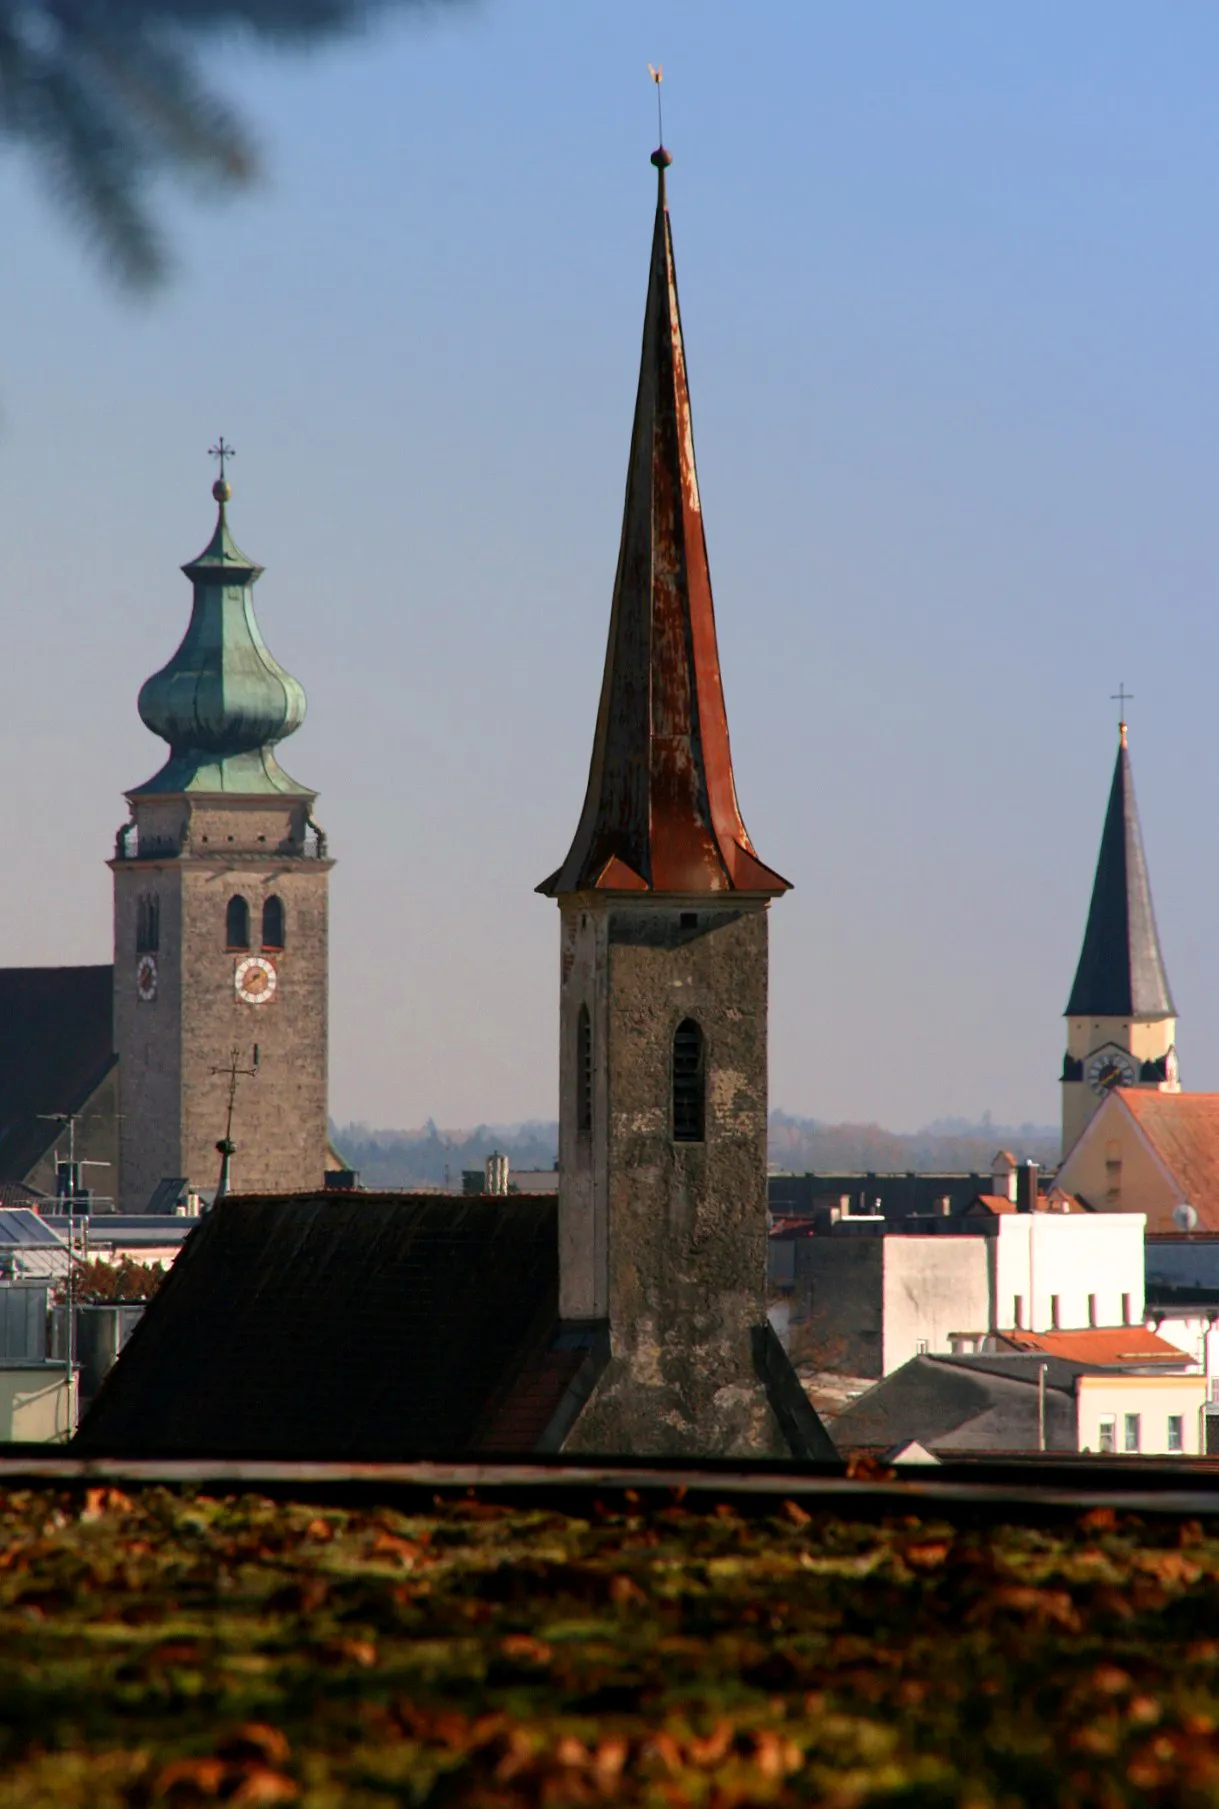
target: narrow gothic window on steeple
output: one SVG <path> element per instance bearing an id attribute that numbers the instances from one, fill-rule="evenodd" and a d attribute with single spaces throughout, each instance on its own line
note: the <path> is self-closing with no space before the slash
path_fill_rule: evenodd
<path id="1" fill-rule="evenodd" d="M 159 897 L 155 894 L 143 894 L 137 904 L 136 952 L 141 954 L 155 952 L 159 949 Z"/>
<path id="2" fill-rule="evenodd" d="M 673 1136 L 675 1141 L 702 1142 L 704 1137 L 705 1099 L 705 1041 L 699 1025 L 688 1018 L 679 1025 L 674 1036 L 672 1072 L 673 1110 Z"/>
<path id="3" fill-rule="evenodd" d="M 581 1004 L 577 1019 L 577 1132 L 590 1133 L 592 1128 L 592 1104 L 593 1090 L 591 1025 L 587 1005 Z"/>
<path id="4" fill-rule="evenodd" d="M 229 949 L 242 950 L 248 949 L 250 945 L 250 914 L 247 900 L 238 894 L 229 899 L 226 914 L 226 944 Z"/>
<path id="5" fill-rule="evenodd" d="M 279 897 L 273 895 L 265 900 L 262 913 L 262 948 L 273 950 L 282 950 L 285 945 L 285 914 L 283 902 Z"/>

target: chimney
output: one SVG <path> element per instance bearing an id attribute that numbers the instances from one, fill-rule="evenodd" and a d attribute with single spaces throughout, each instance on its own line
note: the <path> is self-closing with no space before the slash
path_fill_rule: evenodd
<path id="1" fill-rule="evenodd" d="M 503 1196 L 508 1195 L 509 1158 L 496 1150 L 485 1159 L 485 1192 L 490 1195 Z"/>
<path id="2" fill-rule="evenodd" d="M 1017 1165 L 1013 1155 L 1006 1151 L 999 1151 L 992 1159 L 992 1193 L 997 1196 L 1015 1202 L 1017 1199 Z"/>
<path id="3" fill-rule="evenodd" d="M 1009 1196 L 1015 1199 L 1019 1213 L 1036 1211 L 1038 1199 L 1038 1184 L 1039 1168 L 1037 1163 L 1030 1160 L 1022 1163 L 1015 1169 L 1013 1178 L 1015 1183 L 1014 1193 Z"/>

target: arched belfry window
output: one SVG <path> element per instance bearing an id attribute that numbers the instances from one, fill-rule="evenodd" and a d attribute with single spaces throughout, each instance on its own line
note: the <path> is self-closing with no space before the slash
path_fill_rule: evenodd
<path id="1" fill-rule="evenodd" d="M 285 912 L 283 902 L 278 896 L 272 895 L 265 900 L 262 913 L 262 948 L 272 950 L 282 950 L 285 945 Z"/>
<path id="2" fill-rule="evenodd" d="M 154 893 L 146 893 L 139 898 L 137 906 L 136 939 L 136 953 L 156 952 L 159 948 L 159 896 Z"/>
<path id="3" fill-rule="evenodd" d="M 228 902 L 226 913 L 226 944 L 231 949 L 248 949 L 250 945 L 250 915 L 248 901 L 242 895 L 234 895 Z"/>
<path id="4" fill-rule="evenodd" d="M 576 1119 L 578 1132 L 587 1133 L 592 1129 L 593 1077 L 592 1043 L 590 1017 L 587 1005 L 581 1004 L 577 1019 L 576 1056 Z"/>
<path id="5" fill-rule="evenodd" d="M 672 1096 L 673 1136 L 675 1141 L 699 1142 L 704 1139 L 705 1111 L 705 1039 L 699 1026 L 693 1019 L 686 1019 L 678 1027 L 674 1035 L 672 1069 Z"/>

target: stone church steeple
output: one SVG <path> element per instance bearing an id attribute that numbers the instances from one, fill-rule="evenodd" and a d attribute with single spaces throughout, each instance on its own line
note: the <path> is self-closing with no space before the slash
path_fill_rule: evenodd
<path id="1" fill-rule="evenodd" d="M 139 691 L 143 723 L 168 744 L 168 758 L 153 776 L 127 794 L 131 819 L 117 835 L 114 859 L 114 1024 L 121 1093 L 119 1197 L 124 1211 L 143 1211 L 159 1188 L 167 1202 L 176 1188 L 212 1191 L 217 1183 L 232 1067 L 248 1069 L 236 1094 L 232 1185 L 243 1192 L 314 1188 L 321 1184 L 327 1144 L 327 901 L 330 860 L 311 813 L 316 795 L 280 767 L 275 750 L 305 718 L 305 694 L 262 641 L 252 591 L 263 571 L 235 545 L 226 516 L 232 489 L 223 474 L 212 490 L 219 512 L 205 551 L 182 568 L 194 588 L 190 621 L 176 653 Z"/>
<path id="2" fill-rule="evenodd" d="M 565 862 L 538 889 L 558 901 L 561 917 L 560 1062 L 560 1313 L 568 1321 L 608 1323 L 611 1357 L 565 1448 L 592 1452 L 741 1455 L 793 1449 L 791 1429 L 777 1415 L 766 1385 L 766 1202 L 768 906 L 789 885 L 759 858 L 746 831 L 736 797 L 700 502 L 666 188 L 669 153 L 654 152 L 658 186 L 639 379 L 604 675 L 584 807 Z"/>
<path id="3" fill-rule="evenodd" d="M 1152 1087 L 1163 1092 L 1180 1090 L 1175 1042 L 1176 1014 L 1161 950 L 1132 776 L 1127 725 L 1123 720 L 1081 955 L 1066 1010 L 1068 1032 L 1063 1071 L 1063 1154 L 1072 1147 L 1107 1091 L 1115 1085 Z"/>

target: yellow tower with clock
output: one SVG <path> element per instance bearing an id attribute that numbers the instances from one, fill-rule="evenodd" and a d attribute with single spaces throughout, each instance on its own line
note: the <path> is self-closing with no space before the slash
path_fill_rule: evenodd
<path id="1" fill-rule="evenodd" d="M 1162 957 L 1132 777 L 1127 724 L 1119 723 L 1119 744 L 1082 950 L 1067 1008 L 1067 1048 L 1062 1071 L 1062 1150 L 1065 1158 L 1102 1100 L 1114 1086 L 1148 1088 L 1166 1092 L 1180 1091 L 1176 1043 L 1176 1013 Z"/>
<path id="2" fill-rule="evenodd" d="M 254 611 L 253 588 L 262 571 L 235 546 L 226 517 L 232 492 L 223 467 L 232 450 L 221 441 L 215 532 L 202 554 L 182 568 L 194 588 L 191 619 L 177 652 L 141 689 L 138 708 L 145 724 L 169 744 L 169 759 L 150 780 L 127 794 L 131 818 L 117 834 L 114 858 L 114 1028 L 121 1094 L 119 1200 L 121 1210 L 139 1212 L 188 1190 L 211 1194 L 218 1182 L 234 1070 L 232 1187 L 243 1192 L 315 1189 L 321 1185 L 327 1150 L 328 880 L 332 862 L 312 812 L 316 796 L 281 768 L 274 749 L 304 720 L 305 693 L 265 647 Z"/>

